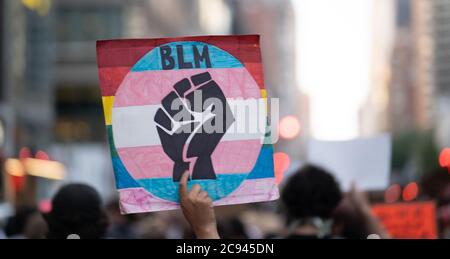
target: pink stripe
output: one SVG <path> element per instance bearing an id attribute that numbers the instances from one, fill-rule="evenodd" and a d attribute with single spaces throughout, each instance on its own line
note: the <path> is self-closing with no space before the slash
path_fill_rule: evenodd
<path id="1" fill-rule="evenodd" d="M 173 89 L 173 85 L 182 79 L 198 73 L 208 71 L 216 82 L 221 88 L 227 98 L 241 98 L 245 99 L 254 98 L 260 98 L 261 94 L 258 86 L 252 77 L 245 68 L 228 68 L 226 69 L 190 69 L 174 70 L 170 72 L 162 71 L 129 72 L 118 89 L 115 96 L 114 107 L 138 106 L 143 105 L 159 104 L 164 97 Z"/>
<path id="2" fill-rule="evenodd" d="M 151 194 L 143 188 L 129 188 L 125 189 L 119 189 L 120 205 L 121 214 L 140 213 L 145 212 L 156 211 L 171 210 L 179 208 L 179 206 L 177 203 L 163 200 L 156 197 Z"/>
<path id="3" fill-rule="evenodd" d="M 220 205 L 235 204 L 255 202 L 269 201 L 278 199 L 279 196 L 278 187 L 275 182 L 274 178 L 266 178 L 262 179 L 258 179 L 246 180 L 231 194 L 224 198 L 213 202 L 216 206 Z M 122 214 L 137 213 L 156 211 L 179 209 L 178 203 L 163 200 L 156 197 L 151 194 L 143 188 L 129 188 L 127 189 L 119 189 L 120 207 Z"/>
<path id="4" fill-rule="evenodd" d="M 121 148 L 117 150 L 120 158 L 131 175 L 134 179 L 153 178 L 163 178 L 172 176 L 173 162 L 163 151 L 162 146 L 147 146 L 143 147 Z M 261 144 L 259 140 L 246 140 L 244 141 L 224 141 L 219 143 L 212 155 L 213 166 L 217 173 L 225 174 L 238 173 L 242 173 L 251 171 L 259 155 L 259 151 L 261 148 Z M 247 159 L 242 159 L 243 156 Z"/>
<path id="5" fill-rule="evenodd" d="M 227 196 L 221 199 L 214 202 L 214 205 L 238 204 L 255 202 L 270 201 L 278 199 L 279 195 L 278 186 L 273 178 L 263 178 L 261 179 L 257 179 L 245 180 L 237 189 Z"/>

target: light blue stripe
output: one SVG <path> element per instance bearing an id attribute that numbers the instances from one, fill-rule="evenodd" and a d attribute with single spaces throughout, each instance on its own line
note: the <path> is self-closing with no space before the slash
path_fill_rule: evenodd
<path id="1" fill-rule="evenodd" d="M 194 184 L 199 184 L 203 190 L 207 191 L 212 200 L 217 200 L 227 196 L 239 186 L 245 178 L 246 178 L 247 174 L 218 174 L 216 180 L 192 180 L 188 182 L 188 188 L 190 189 Z M 150 179 L 141 179 L 137 180 L 144 188 L 154 195 L 160 198 L 171 201 L 177 202 L 179 201 L 178 186 L 179 186 L 178 182 L 173 182 L 172 178 L 154 178 Z"/>
<path id="2" fill-rule="evenodd" d="M 273 151 L 273 150 L 272 146 L 264 145 L 260 152 L 260 153 L 254 167 L 250 173 L 248 175 L 247 179 L 254 179 L 269 178 L 274 177 Z"/>
<path id="3" fill-rule="evenodd" d="M 121 158 L 113 156 L 112 159 L 114 173 L 116 184 L 117 189 L 141 187 L 136 181 L 132 178 L 120 159 Z"/>
<path id="4" fill-rule="evenodd" d="M 171 55 L 174 59 L 176 64 L 174 70 L 180 69 L 178 64 L 176 55 L 177 51 L 176 46 L 180 44 L 183 48 L 183 54 L 185 62 L 191 62 L 194 68 L 203 69 L 207 68 L 206 66 L 206 62 L 202 61 L 200 63 L 200 67 L 195 67 L 194 58 L 193 47 L 195 46 L 201 54 L 204 47 L 208 45 L 209 54 L 211 62 L 211 68 L 238 68 L 243 67 L 242 63 L 234 57 L 227 52 L 219 48 L 212 45 L 200 42 L 190 41 L 183 42 L 171 42 L 162 46 L 169 46 L 171 49 Z M 131 71 L 136 72 L 154 70 L 162 70 L 160 51 L 160 47 L 156 47 L 145 55 L 132 67 Z"/>

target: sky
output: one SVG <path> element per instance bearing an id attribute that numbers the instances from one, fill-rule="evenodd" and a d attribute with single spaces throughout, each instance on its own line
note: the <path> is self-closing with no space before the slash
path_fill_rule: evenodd
<path id="1" fill-rule="evenodd" d="M 372 0 L 292 0 L 296 15 L 297 68 L 298 85 L 310 98 L 311 122 L 311 132 L 313 137 L 326 140 L 343 140 L 358 137 L 359 133 L 358 114 L 360 107 L 367 96 L 370 85 L 371 46 L 372 38 Z"/>

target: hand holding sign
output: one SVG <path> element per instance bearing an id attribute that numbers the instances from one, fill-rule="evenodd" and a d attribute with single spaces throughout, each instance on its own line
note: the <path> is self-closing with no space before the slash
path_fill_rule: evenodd
<path id="1" fill-rule="evenodd" d="M 219 238 L 216 221 L 215 214 L 213 207 L 213 202 L 206 192 L 200 188 L 198 184 L 194 185 L 188 193 L 187 185 L 187 181 L 189 177 L 189 172 L 185 171 L 180 180 L 179 189 L 180 202 L 183 214 L 193 229 L 197 238 L 203 238 L 214 239 Z"/>

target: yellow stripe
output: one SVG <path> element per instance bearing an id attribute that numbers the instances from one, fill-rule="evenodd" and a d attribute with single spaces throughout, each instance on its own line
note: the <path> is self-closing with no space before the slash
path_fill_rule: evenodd
<path id="1" fill-rule="evenodd" d="M 102 99 L 104 113 L 105 123 L 107 125 L 111 125 L 112 123 L 112 109 L 114 101 L 114 96 L 103 96 Z"/>
<path id="2" fill-rule="evenodd" d="M 263 98 L 267 98 L 267 94 L 266 89 L 262 89 L 261 92 L 261 97 Z"/>
<path id="3" fill-rule="evenodd" d="M 268 107 L 267 94 L 266 89 L 262 89 L 261 92 L 261 96 L 264 100 L 266 111 L 267 114 L 268 112 Z"/>

